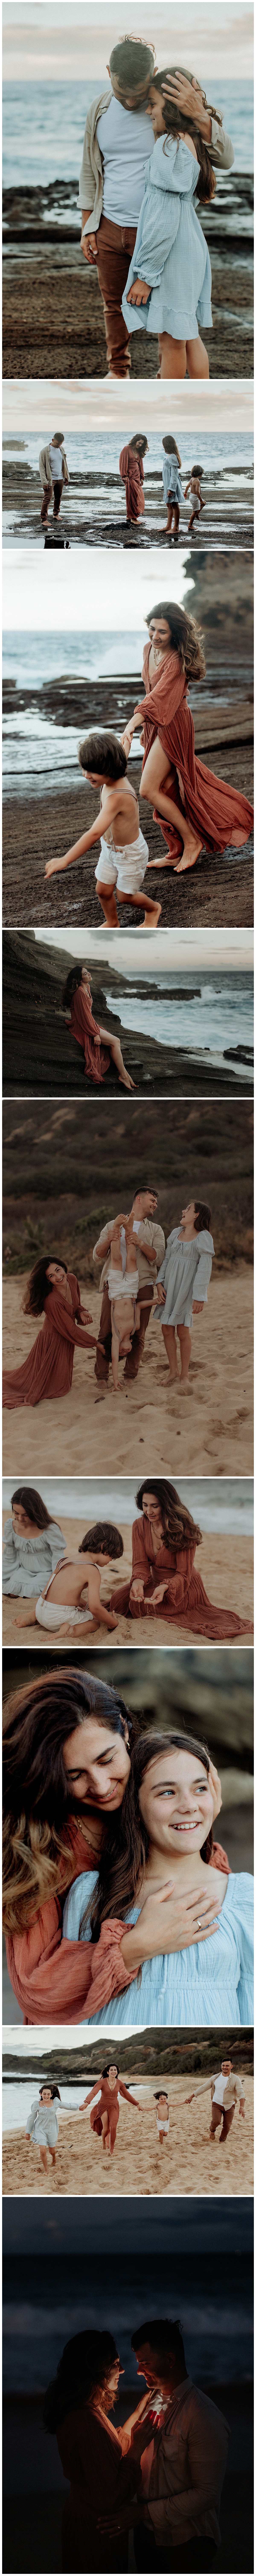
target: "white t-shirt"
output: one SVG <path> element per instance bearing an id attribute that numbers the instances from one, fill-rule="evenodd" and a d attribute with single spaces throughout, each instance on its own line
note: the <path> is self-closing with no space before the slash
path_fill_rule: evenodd
<path id="1" fill-rule="evenodd" d="M 143 110 L 126 110 L 112 95 L 109 107 L 98 119 L 96 130 L 103 166 L 103 215 L 120 227 L 132 226 L 136 228 L 144 195 L 145 177 L 145 166 L 150 157 L 153 139 L 151 122 Z"/>
<path id="2" fill-rule="evenodd" d="M 228 2078 L 221 2075 L 217 2077 L 214 2090 L 213 2101 L 219 2104 L 223 2104 L 226 2087 Z M 227 2107 L 232 2107 L 231 2101 Z M 234 2100 L 234 2095 L 231 2100 Z"/>
<path id="3" fill-rule="evenodd" d="M 61 449 L 54 446 L 50 440 L 49 447 L 50 463 L 52 475 L 52 480 L 60 480 L 63 476 L 63 455 Z"/>

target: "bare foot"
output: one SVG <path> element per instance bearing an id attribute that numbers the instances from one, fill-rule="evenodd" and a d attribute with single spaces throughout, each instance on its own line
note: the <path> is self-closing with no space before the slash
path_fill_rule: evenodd
<path id="1" fill-rule="evenodd" d="M 119 1083 L 129 1091 L 133 1091 L 137 1086 L 136 1086 L 126 1070 L 121 1074 L 119 1074 Z"/>
<path id="2" fill-rule="evenodd" d="M 196 841 L 192 835 L 190 842 L 188 838 L 181 859 L 175 863 L 175 873 L 183 872 L 194 866 L 201 851 L 203 846 L 199 838 Z"/>
<path id="3" fill-rule="evenodd" d="M 181 1392 L 188 1392 L 191 1396 L 193 1393 L 193 1388 L 191 1382 L 188 1377 L 186 1378 L 181 1375 L 179 1379 L 179 1384 Z"/>
<path id="4" fill-rule="evenodd" d="M 147 873 L 149 869 L 160 870 L 169 867 L 175 867 L 176 863 L 174 859 L 172 860 L 168 851 L 168 855 L 149 861 L 148 860 Z"/>

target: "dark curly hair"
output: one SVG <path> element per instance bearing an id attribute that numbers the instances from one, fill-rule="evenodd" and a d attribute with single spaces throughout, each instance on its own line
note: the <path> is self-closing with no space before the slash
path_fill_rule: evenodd
<path id="1" fill-rule="evenodd" d="M 185 1544 L 187 1539 L 194 1540 L 196 1546 L 200 1544 L 202 1536 L 199 1526 L 195 1524 L 186 1504 L 182 1503 L 174 1485 L 166 1479 L 145 1479 L 137 1490 L 135 1499 L 137 1508 L 143 1511 L 143 1495 L 152 1492 L 161 1508 L 163 1532 L 171 1547 L 176 1548 L 178 1554 Z"/>
<path id="2" fill-rule="evenodd" d="M 208 1203 L 199 1202 L 199 1204 L 195 1198 L 195 1209 L 196 1231 L 199 1235 L 201 1231 L 210 1231 L 211 1227 L 211 1210 Z"/>
<path id="3" fill-rule="evenodd" d="M 70 970 L 66 979 L 62 994 L 63 1005 L 69 1006 L 76 991 L 81 985 L 82 981 L 82 959 L 78 964 L 73 966 Z"/>
<path id="4" fill-rule="evenodd" d="M 168 623 L 169 627 L 171 649 L 178 653 L 181 665 L 182 671 L 195 680 L 205 675 L 205 660 L 203 646 L 203 640 L 198 624 L 185 610 L 176 603 L 164 599 L 154 605 L 144 621 L 149 629 L 152 620 L 160 616 Z"/>
<path id="5" fill-rule="evenodd" d="M 75 2413 L 87 2404 L 96 2412 L 98 2405 L 107 2415 L 111 2405 L 111 2396 L 109 2392 L 109 2377 L 114 2363 L 118 2358 L 115 2340 L 110 2331 L 84 2331 L 72 2338 L 64 2348 L 57 2370 L 56 2378 L 48 2387 L 44 2401 L 43 2418 L 45 2430 L 54 2435 L 66 2416 Z"/>
<path id="6" fill-rule="evenodd" d="M 45 1302 L 54 1292 L 55 1283 L 50 1281 L 47 1275 L 50 1263 L 56 1262 L 64 1271 L 67 1277 L 67 1266 L 58 1253 L 49 1251 L 37 1261 L 28 1279 L 26 1290 L 22 1303 L 24 1313 L 38 1318 L 42 1312 Z"/>

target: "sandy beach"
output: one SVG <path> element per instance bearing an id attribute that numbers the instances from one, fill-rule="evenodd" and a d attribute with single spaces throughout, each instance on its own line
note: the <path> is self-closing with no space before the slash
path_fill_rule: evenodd
<path id="1" fill-rule="evenodd" d="M 210 2086 L 205 2092 L 200 2081 L 200 2097 L 184 2109 L 186 2091 L 192 2090 L 191 2078 L 177 2077 L 169 2086 L 169 2133 L 161 2150 L 157 2136 L 154 2092 L 159 2089 L 159 2076 L 143 2086 L 125 2075 L 123 2080 L 131 2084 L 136 2098 L 145 2106 L 141 2117 L 121 2101 L 116 2143 L 113 2157 L 102 2151 L 101 2140 L 90 2129 L 90 2114 L 77 2111 L 60 2117 L 55 2169 L 48 2163 L 47 2178 L 40 2162 L 39 2151 L 25 2143 L 24 2131 L 6 2133 L 3 2145 L 3 2195 L 47 2198 L 63 2196 L 151 2196 L 220 2197 L 232 2195 L 242 2197 L 253 2194 L 253 2078 L 246 2076 L 245 2121 L 241 2119 L 236 2105 L 233 2123 L 225 2145 L 220 2151 L 218 2131 L 213 2145 L 209 2139 L 211 2108 Z"/>
<path id="2" fill-rule="evenodd" d="M 222 1607 L 235 1609 L 242 1618 L 253 1619 L 253 1543 L 248 1538 L 212 1535 L 208 1533 L 196 1553 L 196 1569 L 200 1574 L 209 1598 Z M 113 1644 L 141 1648 L 171 1645 L 172 1629 L 161 1616 L 149 1615 L 147 1620 L 133 1620 L 120 1614 L 117 1632 L 111 1632 L 99 1625 L 92 1639 L 92 1646 L 113 1649 Z M 46 1632 L 37 1624 L 27 1632 L 26 1627 L 17 1629 L 16 1620 L 27 1616 L 34 1606 L 33 1602 L 21 1601 L 17 1598 L 5 1596 L 3 1600 L 3 1645 L 10 1647 L 30 1644 L 42 1652 L 43 1641 L 48 1648 L 56 1649 L 57 1637 Z M 124 1556 L 114 1564 L 111 1580 L 115 1589 L 130 1577 L 132 1569 L 132 1529 L 118 1521 L 123 1539 Z M 68 1552 L 76 1550 L 90 1522 L 66 1518 L 62 1514 L 61 1525 Z M 195 1642 L 194 1631 L 177 1620 L 172 1623 L 176 1645 Z M 107 1603 L 109 1596 L 109 1582 L 107 1573 L 102 1578 L 101 1591 L 103 1601 Z M 239 1636 L 231 1642 L 238 1647 L 241 1643 Z"/>
<path id="3" fill-rule="evenodd" d="M 252 1368 L 253 1282 L 252 1269 L 241 1261 L 219 1274 L 216 1261 L 207 1304 L 202 1314 L 194 1317 L 189 1391 L 181 1395 L 177 1384 L 171 1385 L 159 1324 L 150 1318 L 143 1357 L 136 1382 L 124 1384 L 124 1363 L 120 1363 L 120 1397 L 115 1396 L 111 1374 L 106 1389 L 94 1379 L 94 1351 L 75 1349 L 72 1389 L 65 1398 L 7 1412 L 3 1415 L 3 1473 L 32 1477 L 59 1472 L 66 1474 L 144 1473 L 198 1474 L 227 1476 L 253 1473 Z M 21 1274 L 15 1279 L 3 1280 L 3 1366 L 13 1369 L 25 1360 L 39 1331 L 21 1312 L 25 1282 Z M 92 1332 L 99 1332 L 100 1295 L 93 1287 L 87 1290 L 80 1273 L 80 1290 L 92 1315 Z M 144 1459 L 138 1455 L 143 1445 Z"/>

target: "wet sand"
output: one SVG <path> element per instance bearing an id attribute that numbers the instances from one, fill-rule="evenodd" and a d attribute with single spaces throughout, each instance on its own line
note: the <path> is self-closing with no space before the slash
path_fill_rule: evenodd
<path id="1" fill-rule="evenodd" d="M 25 2143 L 24 2132 L 6 2133 L 3 2145 L 3 2193 L 15 2196 L 49 2198 L 63 2196 L 97 2197 L 103 2195 L 108 2199 L 120 2194 L 126 2197 L 147 2196 L 217 2197 L 230 2196 L 246 2197 L 253 2195 L 253 2078 L 245 2077 L 245 2121 L 241 2119 L 236 2105 L 232 2126 L 224 2146 L 220 2149 L 218 2131 L 213 2145 L 209 2138 L 211 2107 L 210 2087 L 204 2092 L 200 2078 L 200 2098 L 185 2108 L 186 2091 L 192 2090 L 191 2078 L 178 2077 L 169 2084 L 169 2133 L 161 2150 L 156 2129 L 156 2107 L 153 2097 L 160 2084 L 157 2075 L 145 2087 L 125 2075 L 140 2103 L 144 2100 L 142 2116 L 121 2101 L 116 2142 L 113 2156 L 102 2150 L 101 2139 L 90 2130 L 90 2113 L 75 2112 L 60 2119 L 55 2168 L 48 2162 L 47 2178 L 40 2162 L 39 2151 Z"/>
<path id="2" fill-rule="evenodd" d="M 14 456 L 8 460 L 3 456 L 3 544 L 9 547 L 20 542 L 51 550 L 64 544 L 116 547 L 145 550 L 157 541 L 159 548 L 168 545 L 169 551 L 174 541 L 167 533 L 167 515 L 160 469 L 147 474 L 144 487 L 145 515 L 135 524 L 126 522 L 125 491 L 118 474 L 104 472 L 70 470 L 70 484 L 63 489 L 60 522 L 53 523 L 53 503 L 49 504 L 48 529 L 40 525 L 42 494 L 39 470 Z M 234 547 L 244 550 L 253 548 L 253 485 L 249 472 L 245 489 L 241 470 L 237 468 L 235 492 L 232 483 L 223 482 L 222 472 L 214 468 L 212 479 L 204 472 L 204 510 L 190 533 L 192 549 Z M 187 543 L 190 502 L 180 512 L 179 547 Z M 184 467 L 183 482 L 188 479 Z"/>
<path id="3" fill-rule="evenodd" d="M 144 1353 L 137 1379 L 127 1387 L 124 1382 L 124 1361 L 119 1365 L 120 1395 L 115 1396 L 111 1373 L 105 1390 L 94 1379 L 94 1353 L 75 1349 L 72 1388 L 66 1397 L 31 1408 L 23 1408 L 3 1414 L 3 1473 L 35 1477 L 45 1474 L 84 1474 L 85 1462 L 88 1474 L 124 1473 L 133 1474 L 170 1473 L 170 1442 L 172 1474 L 240 1475 L 253 1474 L 252 1366 L 253 1302 L 253 1270 L 242 1262 L 219 1274 L 216 1261 L 208 1301 L 201 1316 L 194 1316 L 189 1392 L 181 1395 L 179 1387 L 171 1384 L 159 1325 L 151 1319 L 146 1335 Z M 21 1310 L 25 1279 L 20 1276 L 3 1282 L 4 1367 L 19 1366 L 26 1358 L 38 1334 Z M 99 1332 L 100 1294 L 93 1287 L 88 1290 L 80 1274 L 80 1289 L 93 1317 L 92 1331 Z M 145 1449 L 143 1462 L 138 1456 L 141 1446 Z"/>
<path id="4" fill-rule="evenodd" d="M 241 1618 L 253 1620 L 253 1542 L 248 1538 L 221 1533 L 220 1537 L 206 1533 L 196 1554 L 195 1566 L 202 1579 L 209 1599 L 219 1606 L 236 1610 Z M 92 1638 L 92 1644 L 97 1648 L 123 1644 L 134 1649 L 171 1644 L 173 1631 L 176 1645 L 195 1642 L 195 1631 L 177 1619 L 171 1625 L 155 1613 L 136 1621 L 120 1614 L 116 1631 L 111 1633 L 100 1623 Z M 42 1650 L 43 1642 L 54 1649 L 57 1641 L 56 1636 L 36 1625 L 28 1631 L 25 1626 L 17 1628 L 16 1619 L 25 1617 L 34 1607 L 33 1600 L 27 1601 L 5 1595 L 3 1599 L 3 1646 L 16 1646 L 29 1644 Z M 128 1581 L 132 1573 L 132 1528 L 118 1521 L 124 1548 L 123 1558 L 114 1563 L 109 1582 L 107 1573 L 102 1579 L 101 1592 L 103 1602 L 108 1606 L 110 1590 Z M 67 1554 L 77 1548 L 90 1524 L 89 1520 L 68 1519 L 61 1514 L 61 1527 L 67 1546 Z M 231 1644 L 242 1645 L 239 1635 Z M 8 1514 L 3 1513 L 3 1526 Z M 70 1629 L 70 1642 L 74 1632 Z M 91 1640 L 88 1628 L 88 1645 Z"/>
<path id="5" fill-rule="evenodd" d="M 78 863 L 65 880 L 57 874 L 49 882 L 44 873 L 47 859 L 55 853 L 59 855 L 80 836 L 82 825 L 81 790 L 67 788 L 53 794 L 45 794 L 45 778 L 42 772 L 40 798 L 27 794 L 25 779 L 22 800 L 8 798 L 4 805 L 3 832 L 3 924 L 17 927 L 102 926 L 103 918 L 95 887 L 95 852 L 89 852 L 85 862 Z M 170 869 L 157 869 L 146 875 L 146 891 L 161 904 L 161 927 L 253 927 L 253 841 L 251 836 L 239 854 L 227 849 L 224 856 L 204 854 L 195 869 L 179 877 Z M 250 740 L 234 741 L 229 745 L 222 736 L 219 747 L 204 745 L 203 756 L 215 775 L 220 776 L 251 800 L 253 795 L 253 752 Z M 143 804 L 143 829 L 148 843 L 150 859 L 158 858 L 160 851 L 160 833 L 150 806 Z M 121 908 L 119 927 L 134 927 L 134 912 L 128 902 Z M 98 691 L 98 722 L 111 721 L 104 708 L 104 683 Z M 95 813 L 95 799 L 88 788 L 86 810 L 87 829 Z M 140 786 L 141 766 L 133 761 L 132 780 L 138 795 Z M 138 932 L 143 925 L 143 901 L 137 913 Z"/>

